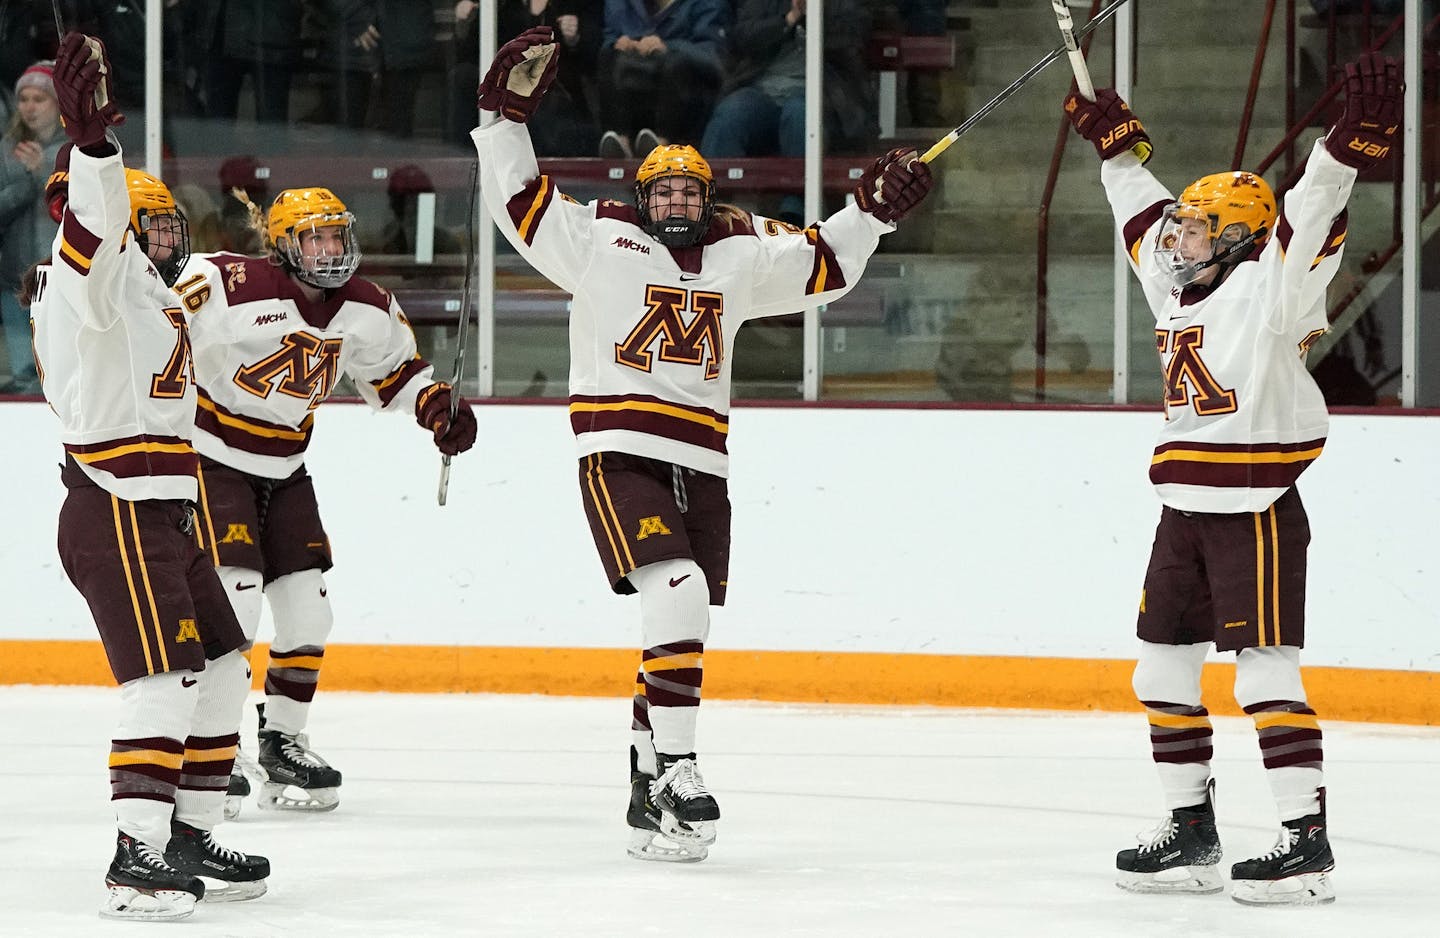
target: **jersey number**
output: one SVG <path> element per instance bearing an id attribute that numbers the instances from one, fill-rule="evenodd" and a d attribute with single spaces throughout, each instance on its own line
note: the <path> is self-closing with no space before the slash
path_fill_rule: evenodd
<path id="1" fill-rule="evenodd" d="M 164 309 L 165 315 L 169 318 L 177 333 L 176 344 L 163 371 L 152 376 L 152 385 L 150 395 L 155 398 L 172 399 L 183 397 L 187 386 L 187 379 L 193 380 L 191 357 L 191 346 L 184 312 L 178 306 Z"/>
<path id="2" fill-rule="evenodd" d="M 723 298 L 721 294 L 701 291 L 689 291 L 658 285 L 647 285 L 645 301 L 648 310 L 624 341 L 615 346 L 617 363 L 650 373 L 652 366 L 652 345 L 659 339 L 658 353 L 662 361 L 703 366 L 705 380 L 718 378 L 724 357 L 724 343 L 722 326 Z M 687 326 L 682 318 L 682 310 L 695 314 Z"/>
<path id="3" fill-rule="evenodd" d="M 1157 349 L 1162 356 L 1171 355 L 1165 367 L 1165 401 L 1167 408 L 1182 407 L 1190 402 L 1199 416 L 1206 416 L 1233 412 L 1238 408 L 1234 390 L 1223 388 L 1210 372 L 1201 357 L 1204 331 L 1203 326 L 1195 326 L 1179 331 L 1155 330 Z"/>

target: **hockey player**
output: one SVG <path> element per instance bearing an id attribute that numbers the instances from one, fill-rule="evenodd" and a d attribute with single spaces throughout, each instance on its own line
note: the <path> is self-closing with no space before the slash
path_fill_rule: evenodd
<path id="1" fill-rule="evenodd" d="M 1397 138 L 1402 88 L 1396 62 L 1373 54 L 1347 67 L 1345 110 L 1315 148 L 1278 216 L 1274 195 L 1262 178 L 1244 171 L 1205 176 L 1173 198 L 1131 151 L 1147 134 L 1123 100 L 1106 88 L 1091 103 L 1072 93 L 1064 107 L 1077 131 L 1094 144 L 1103 161 L 1101 176 L 1132 266 L 1155 315 L 1167 415 L 1149 472 L 1163 505 L 1141 597 L 1134 688 L 1149 717 L 1151 741 L 1170 814 L 1135 847 L 1117 854 L 1120 887 L 1139 892 L 1209 893 L 1223 890 L 1211 776 L 1212 728 L 1201 697 L 1201 670 L 1209 648 L 1236 653 L 1235 698 L 1253 720 L 1282 828 L 1274 850 L 1231 867 L 1232 898 L 1246 904 L 1309 904 L 1333 901 L 1320 729 L 1300 678 L 1309 523 L 1295 483 L 1324 447 L 1329 418 L 1321 392 L 1305 367 L 1305 351 L 1327 330 L 1326 289 L 1338 269 L 1346 233 L 1346 204 L 1358 172 L 1384 161 Z"/>
<path id="2" fill-rule="evenodd" d="M 701 155 L 689 145 L 654 147 L 636 172 L 634 204 L 604 199 L 584 205 L 565 197 L 539 169 L 525 124 L 554 77 L 557 51 L 549 27 L 536 27 L 501 47 L 479 89 L 479 107 L 502 117 L 473 132 L 484 177 L 483 191 L 503 232 L 530 264 L 574 296 L 570 322 L 570 417 L 578 442 L 580 490 L 597 550 L 614 592 L 640 594 L 642 651 L 633 709 L 629 855 L 643 860 L 702 861 L 714 841 L 719 809 L 698 768 L 695 740 L 710 605 L 724 604 L 731 536 L 726 439 L 731 375 L 729 351 L 743 322 L 835 301 L 855 285 L 881 236 L 928 194 L 933 178 L 912 151 L 891 150 L 862 175 L 854 204 L 803 230 L 717 203 L 713 173 Z"/>
<path id="3" fill-rule="evenodd" d="M 200 899 L 249 899 L 264 894 L 269 861 L 220 846 L 210 832 L 220 819 L 250 675 L 245 656 L 248 645 L 209 558 L 196 544 L 193 507 L 197 497 L 197 456 L 191 444 L 195 404 L 185 320 L 169 287 L 190 249 L 185 221 L 161 180 L 123 167 L 119 148 L 106 130 L 124 121 L 108 94 L 109 66 L 100 42 L 72 32 L 61 43 L 54 71 L 59 107 L 73 150 L 46 192 L 62 216 L 51 259 L 34 266 L 26 277 L 21 298 L 31 311 L 37 362 L 45 397 L 61 421 L 65 456 L 61 478 L 68 491 L 59 519 L 58 545 L 62 566 L 91 609 L 113 673 L 121 688 L 109 762 L 112 799 L 119 831 L 101 915 L 123 919 L 159 920 L 186 918 Z"/>
<path id="4" fill-rule="evenodd" d="M 190 315 L 198 398 L 195 446 L 201 456 L 201 519 L 222 582 L 248 639 L 255 639 L 264 594 L 275 623 L 259 729 L 260 806 L 285 810 L 326 811 L 336 808 L 342 775 L 311 748 L 305 730 L 333 620 L 323 573 L 332 566 L 330 547 L 304 460 L 316 410 L 346 374 L 369 405 L 390 412 L 412 412 L 443 454 L 455 455 L 471 448 L 477 427 L 471 407 L 433 376 L 433 366 L 418 355 L 414 332 L 392 294 L 354 274 L 360 262 L 351 212 L 328 188 L 286 189 L 276 197 L 266 216 L 250 205 L 269 254 L 259 258 L 230 254 L 194 255 L 189 260 L 175 288 Z M 249 783 L 237 772 L 231 780 L 230 816 L 236 815 Z"/>

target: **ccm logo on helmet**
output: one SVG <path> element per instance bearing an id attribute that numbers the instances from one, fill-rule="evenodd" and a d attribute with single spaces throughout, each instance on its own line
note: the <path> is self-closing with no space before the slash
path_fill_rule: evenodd
<path id="1" fill-rule="evenodd" d="M 1116 142 L 1136 132 L 1143 132 L 1143 127 L 1138 118 L 1133 118 L 1123 124 L 1117 125 L 1110 133 L 1102 136 L 1101 145 L 1107 149 Z"/>

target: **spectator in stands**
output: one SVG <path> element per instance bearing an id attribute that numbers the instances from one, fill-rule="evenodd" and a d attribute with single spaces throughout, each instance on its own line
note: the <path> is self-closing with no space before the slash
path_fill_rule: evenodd
<path id="1" fill-rule="evenodd" d="M 603 38 L 599 63 L 602 126 L 607 129 L 600 142 L 600 155 L 615 158 L 643 156 L 655 145 L 692 143 L 700 138 L 720 87 L 725 32 L 731 20 L 731 2 L 723 0 L 606 0 Z"/>
<path id="2" fill-rule="evenodd" d="M 380 236 L 379 253 L 392 254 L 414 254 L 416 248 L 418 196 L 423 193 L 435 193 L 435 187 L 429 175 L 416 164 L 405 164 L 389 172 L 387 191 L 391 217 L 385 224 Z M 461 245 L 454 235 L 439 226 L 433 226 L 433 243 L 434 254 L 453 254 L 462 252 Z"/>
<path id="3" fill-rule="evenodd" d="M 596 77 L 596 66 L 603 34 L 603 0 L 500 0 L 497 12 L 498 36 L 515 36 L 534 26 L 551 26 L 560 42 L 561 52 L 556 83 L 529 124 L 537 154 L 548 157 L 592 156 L 596 151 L 599 133 L 591 103 Z M 456 46 L 457 66 L 451 83 L 454 106 L 448 138 L 469 141 L 469 130 L 477 123 L 474 90 L 479 81 L 477 28 L 478 8 L 474 0 L 461 0 L 456 6 Z"/>
<path id="4" fill-rule="evenodd" d="M 234 119 L 238 114 L 240 94 L 244 78 L 249 75 L 255 96 L 255 114 L 257 121 L 283 124 L 289 119 L 289 96 L 294 67 L 299 58 L 299 45 L 302 5 L 294 0 L 246 0 L 240 3 L 221 0 L 187 0 L 197 5 L 194 40 L 209 50 L 204 81 L 207 117 Z"/>
<path id="5" fill-rule="evenodd" d="M 35 62 L 20 75 L 14 86 L 15 113 L 0 145 L 4 160 L 0 162 L 0 310 L 11 378 L 0 393 L 32 394 L 40 391 L 33 355 L 29 316 L 17 299 L 23 273 L 35 262 L 49 255 L 57 227 L 44 197 L 45 185 L 64 139 L 53 80 L 53 60 Z"/>
<path id="6" fill-rule="evenodd" d="M 315 8 L 323 24 L 321 32 L 326 38 L 326 61 L 338 76 L 332 99 L 336 107 L 335 122 L 354 129 L 366 128 L 368 107 L 375 78 L 379 78 L 379 129 L 396 138 L 411 138 L 414 133 L 415 102 L 422 73 L 434 57 L 434 6 L 432 0 L 323 0 Z"/>
<path id="7" fill-rule="evenodd" d="M 711 158 L 778 156 L 804 157 L 806 112 L 805 37 L 807 0 L 740 0 L 734 25 L 729 34 L 729 59 L 724 91 L 706 127 L 700 149 Z M 824 123 L 826 152 L 852 150 L 862 146 L 876 131 L 870 81 L 863 62 L 863 43 L 869 32 L 869 15 L 859 0 L 826 0 L 825 15 Z M 781 201 L 780 218 L 799 225 L 803 220 L 803 202 L 799 194 L 789 194 Z"/>

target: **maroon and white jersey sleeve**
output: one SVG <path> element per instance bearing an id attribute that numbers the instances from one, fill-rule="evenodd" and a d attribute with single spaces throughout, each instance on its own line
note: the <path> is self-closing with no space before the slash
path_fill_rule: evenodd
<path id="1" fill-rule="evenodd" d="M 124 500 L 197 498 L 197 458 L 191 443 L 196 397 L 191 378 L 189 338 L 177 299 L 164 285 L 153 265 L 127 232 L 130 210 L 120 153 L 96 159 L 76 149 L 71 158 L 69 202 L 53 245 L 52 263 L 39 269 L 39 286 L 31 308 L 37 362 L 46 399 L 61 420 L 64 449 L 96 484 Z"/>
<path id="2" fill-rule="evenodd" d="M 1128 152 L 1102 162 L 1101 176 L 1116 222 L 1117 232 L 1131 268 L 1141 285 L 1152 311 L 1157 317 L 1171 292 L 1172 280 L 1156 259 L 1154 251 L 1164 210 L 1176 199 L 1132 153 Z"/>
<path id="3" fill-rule="evenodd" d="M 364 399 L 374 407 L 412 414 L 417 395 L 433 381 L 431 364 L 418 356 L 413 330 L 391 293 L 357 276 L 316 303 L 308 300 L 289 275 L 266 259 L 230 254 L 192 255 L 175 287 L 191 317 L 198 395 L 195 446 L 203 455 L 251 474 L 274 478 L 286 478 L 301 465 L 313 430 L 314 410 L 333 393 L 341 375 L 349 375 Z"/>
<path id="4" fill-rule="evenodd" d="M 697 246 L 669 249 L 646 232 L 633 204 L 605 199 L 581 205 L 558 191 L 539 170 L 525 125 L 500 120 L 472 132 L 483 176 L 482 188 L 497 225 L 525 259 L 573 297 L 570 315 L 570 414 L 579 456 L 613 450 L 660 459 L 719 476 L 728 475 L 727 437 L 731 382 L 730 354 L 739 328 L 748 319 L 792 312 L 835 300 L 854 287 L 881 235 L 893 228 L 850 207 L 805 230 L 722 207 Z"/>

